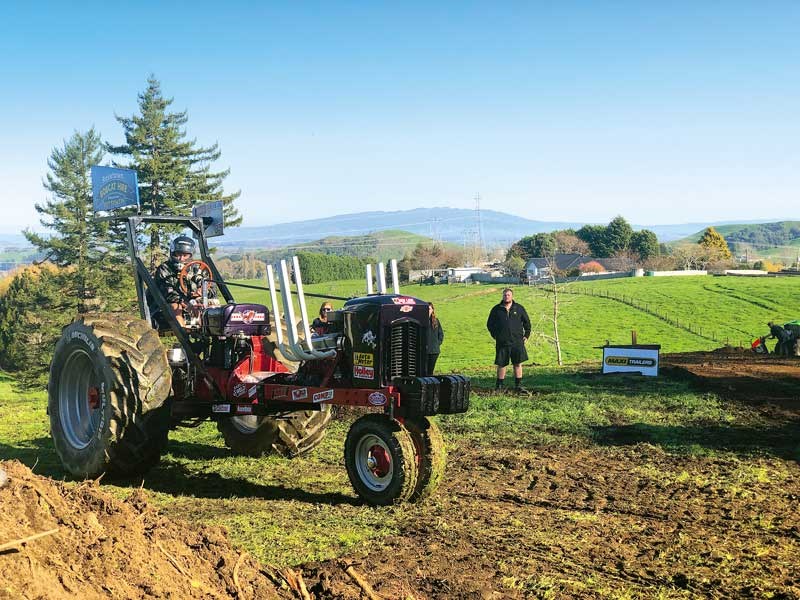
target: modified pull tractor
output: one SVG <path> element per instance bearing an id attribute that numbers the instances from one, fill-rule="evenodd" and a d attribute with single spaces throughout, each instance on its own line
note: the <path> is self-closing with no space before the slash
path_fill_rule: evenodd
<path id="1" fill-rule="evenodd" d="M 378 264 L 378 293 L 372 293 L 371 267 L 367 272 L 367 295 L 347 300 L 342 309 L 329 313 L 327 331 L 320 336 L 310 330 L 298 260 L 293 265 L 301 324 L 297 322 L 288 265 L 282 260 L 278 272 L 284 320 L 282 321 L 273 267 L 266 269 L 271 310 L 262 304 L 236 303 L 229 289 L 239 284 L 223 280 L 208 252 L 205 233 L 208 217 L 132 217 L 118 219 L 126 223 L 140 309 L 140 319 L 112 314 L 83 315 L 66 328 L 55 349 L 50 372 L 48 409 L 55 448 L 67 470 L 78 477 L 96 477 L 105 472 L 126 475 L 140 473 L 157 463 L 166 446 L 169 429 L 213 419 L 233 453 L 256 456 L 275 451 L 291 459 L 312 449 L 323 439 L 333 405 L 367 408 L 371 411 L 354 421 L 345 440 L 344 457 L 348 476 L 356 493 L 369 504 L 380 505 L 424 499 L 436 488 L 447 462 L 441 435 L 431 416 L 466 412 L 471 383 L 462 375 L 433 376 L 426 372 L 428 303 L 399 293 L 396 265 L 392 263 L 393 293 L 387 293 L 383 264 Z M 175 224 L 191 230 L 199 243 L 200 262 L 182 270 L 181 281 L 189 277 L 202 292 L 187 310 L 182 327 L 140 257 L 136 244 L 138 226 L 149 223 Z M 161 342 L 161 336 L 171 332 L 178 342 L 168 351 Z"/>

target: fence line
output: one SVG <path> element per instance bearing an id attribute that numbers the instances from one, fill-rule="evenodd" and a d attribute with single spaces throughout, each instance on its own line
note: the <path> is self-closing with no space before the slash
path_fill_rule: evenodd
<path id="1" fill-rule="evenodd" d="M 673 317 L 663 313 L 655 309 L 651 309 L 647 303 L 641 303 L 632 297 L 611 293 L 607 290 L 598 290 L 582 288 L 560 288 L 558 292 L 563 293 L 591 296 L 595 296 L 619 302 L 646 313 L 659 319 L 675 327 L 707 340 L 712 341 L 716 343 L 728 345 L 728 339 L 722 340 L 714 336 L 712 332 L 705 333 L 702 328 L 691 323 L 681 323 L 677 317 Z"/>

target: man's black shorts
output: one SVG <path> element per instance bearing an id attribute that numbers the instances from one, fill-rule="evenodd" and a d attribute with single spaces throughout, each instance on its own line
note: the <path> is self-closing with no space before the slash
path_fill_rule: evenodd
<path id="1" fill-rule="evenodd" d="M 519 343 L 510 346 L 502 345 L 496 345 L 496 352 L 495 365 L 502 367 L 507 366 L 510 362 L 514 365 L 521 364 L 528 360 L 528 356 L 524 344 Z"/>

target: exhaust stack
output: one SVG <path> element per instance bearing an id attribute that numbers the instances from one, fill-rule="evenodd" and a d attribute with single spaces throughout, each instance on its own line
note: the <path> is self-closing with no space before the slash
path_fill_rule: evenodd
<path id="1" fill-rule="evenodd" d="M 397 295 L 401 294 L 400 293 L 399 278 L 398 272 L 397 263 L 396 259 L 390 259 L 390 266 L 392 281 L 393 293 Z"/>
<path id="2" fill-rule="evenodd" d="M 276 334 L 280 350 L 289 360 L 298 361 L 325 359 L 335 356 L 337 350 L 314 350 L 311 334 L 298 259 L 294 256 L 293 263 L 299 303 L 304 329 L 306 349 L 302 344 L 297 333 L 297 324 L 291 294 L 291 283 L 288 273 L 287 265 L 285 260 L 280 260 L 279 267 L 280 286 L 284 312 L 284 318 L 289 339 L 287 344 L 283 343 L 281 329 L 278 322 L 277 299 L 275 292 L 274 279 L 271 265 L 268 265 L 267 272 L 276 325 Z"/>
<path id="3" fill-rule="evenodd" d="M 377 274 L 378 294 L 386 294 L 386 286 L 385 267 L 383 262 L 379 262 L 377 265 Z"/>
<path id="4" fill-rule="evenodd" d="M 367 295 L 371 295 L 374 293 L 373 286 L 373 281 L 372 264 L 366 264 L 366 287 Z"/>

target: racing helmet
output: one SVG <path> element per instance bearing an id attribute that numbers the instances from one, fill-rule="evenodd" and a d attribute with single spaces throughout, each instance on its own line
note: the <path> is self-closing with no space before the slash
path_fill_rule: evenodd
<path id="1" fill-rule="evenodd" d="M 195 249 L 195 243 L 193 239 L 185 235 L 181 235 L 173 239 L 170 246 L 170 255 L 174 255 L 176 253 L 187 253 L 193 256 Z"/>

